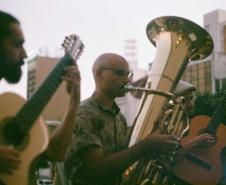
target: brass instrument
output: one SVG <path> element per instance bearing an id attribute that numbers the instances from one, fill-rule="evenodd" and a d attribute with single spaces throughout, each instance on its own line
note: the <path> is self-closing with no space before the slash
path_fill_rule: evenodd
<path id="1" fill-rule="evenodd" d="M 175 158 L 177 154 L 177 151 L 180 147 L 180 143 L 176 141 L 175 147 L 172 151 L 168 151 L 165 153 L 154 153 L 150 156 L 147 156 L 135 164 L 128 170 L 126 175 L 130 178 L 125 184 L 131 185 L 135 185 L 139 184 L 141 185 L 150 184 L 159 185 L 168 184 L 170 168 L 174 164 Z M 159 91 L 153 90 L 147 89 L 149 88 L 130 87 L 130 91 L 135 90 L 142 91 L 146 93 L 157 94 L 157 95 L 171 97 L 168 103 L 166 109 L 158 120 L 158 128 L 160 134 L 172 134 L 179 140 L 186 134 L 189 129 L 189 120 L 183 118 L 189 118 L 185 114 L 185 101 L 183 96 L 177 97 L 171 93 L 164 92 L 160 93 Z"/>
<path id="2" fill-rule="evenodd" d="M 183 125 L 179 124 L 184 112 L 182 98 L 178 103 L 172 95 L 189 61 L 199 60 L 205 58 L 213 51 L 213 41 L 209 33 L 198 25 L 189 20 L 180 17 L 170 16 L 164 16 L 152 20 L 147 26 L 146 32 L 149 39 L 154 46 L 156 46 L 156 55 L 149 74 L 145 88 L 126 88 L 129 90 L 136 90 L 145 91 L 142 97 L 140 107 L 134 122 L 132 133 L 130 137 L 129 146 L 133 145 L 146 137 L 149 133 L 153 133 L 156 128 L 160 130 L 160 134 L 166 133 L 169 134 L 173 134 L 180 138 L 181 138 L 188 128 L 187 124 Z M 169 154 L 160 155 L 155 153 L 151 156 L 147 156 L 135 163 L 131 168 L 133 169 L 131 175 L 130 174 L 126 177 L 130 185 L 145 184 L 166 184 L 168 179 L 166 178 L 172 164 L 175 152 L 176 151 L 169 151 Z M 175 104 L 172 109 L 164 110 L 168 105 L 168 103 L 173 101 Z M 163 120 L 159 121 L 159 117 L 163 117 Z"/>
<path id="3" fill-rule="evenodd" d="M 138 91 L 145 92 L 147 94 L 154 94 L 162 96 L 169 98 L 175 98 L 175 95 L 172 93 L 165 91 L 161 91 L 148 88 L 136 87 L 135 87 L 131 85 L 127 85 L 124 87 L 125 91 Z"/>

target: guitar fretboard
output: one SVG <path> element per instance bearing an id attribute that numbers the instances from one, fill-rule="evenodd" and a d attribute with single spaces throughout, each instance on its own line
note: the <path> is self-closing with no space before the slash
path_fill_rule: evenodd
<path id="1" fill-rule="evenodd" d="M 52 71 L 48 76 L 44 82 L 27 102 L 20 111 L 16 114 L 15 118 L 18 123 L 21 123 L 22 130 L 29 130 L 32 125 L 32 124 L 37 118 L 40 114 L 43 109 L 59 86 L 62 81 L 62 76 L 64 72 L 65 67 L 70 65 L 72 61 L 71 57 L 69 55 L 65 55 Z"/>

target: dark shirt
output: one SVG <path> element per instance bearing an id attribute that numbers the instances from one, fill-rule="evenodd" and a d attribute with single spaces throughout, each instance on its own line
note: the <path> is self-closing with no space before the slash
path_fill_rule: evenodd
<path id="1" fill-rule="evenodd" d="M 127 128 L 126 121 L 124 117 L 120 112 L 120 110 L 116 104 L 114 104 L 113 110 L 110 110 L 98 102 L 95 98 L 95 93 L 93 96 L 83 101 L 80 106 L 77 112 L 75 121 L 73 129 L 74 141 L 72 146 L 67 155 L 65 162 L 65 173 L 67 177 L 71 182 L 72 185 L 96 185 L 91 179 L 88 175 L 87 171 L 87 167 L 82 162 L 79 156 L 79 152 L 80 152 L 88 147 L 93 146 L 102 148 L 105 156 L 110 155 L 115 152 L 123 150 L 127 147 L 126 143 L 127 139 Z M 117 177 L 109 182 L 103 183 L 107 185 L 114 184 L 118 181 Z"/>

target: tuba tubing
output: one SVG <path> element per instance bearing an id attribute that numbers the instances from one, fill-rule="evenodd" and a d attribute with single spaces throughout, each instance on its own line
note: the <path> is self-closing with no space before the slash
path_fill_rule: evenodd
<path id="1" fill-rule="evenodd" d="M 124 88 L 129 91 L 137 90 L 147 92 L 143 94 L 138 112 L 133 124 L 132 132 L 127 145 L 131 146 L 143 139 L 149 134 L 153 132 L 155 129 L 160 127 L 158 120 L 164 114 L 164 110 L 172 96 L 179 81 L 188 63 L 192 61 L 203 59 L 209 56 L 213 49 L 213 41 L 209 33 L 204 29 L 195 23 L 187 19 L 174 16 L 163 16 L 155 19 L 148 23 L 146 30 L 147 35 L 152 44 L 156 47 L 156 54 L 150 70 L 145 88 L 128 87 Z M 128 173 L 126 178 L 128 183 L 123 183 L 136 185 L 139 184 L 146 184 L 150 182 L 159 182 L 156 184 L 165 184 L 168 180 L 163 176 L 160 180 L 161 175 L 159 171 L 163 170 L 165 176 L 166 170 L 157 162 L 157 166 L 153 168 L 145 167 L 152 164 L 153 159 L 150 160 L 150 155 L 148 158 L 144 157 L 132 165 L 132 169 L 134 173 Z M 183 135 L 184 130 L 182 128 L 179 134 Z M 153 155 L 154 160 L 155 162 L 155 155 Z M 156 168 L 158 171 L 153 172 Z M 181 128 L 178 124 L 177 128 Z M 172 115 L 177 115 L 173 113 Z M 148 174 L 146 174 L 148 170 Z"/>
<path id="2" fill-rule="evenodd" d="M 176 98 L 174 97 L 176 96 L 172 93 L 164 91 L 154 90 L 149 88 L 135 87 L 131 85 L 128 85 L 124 87 L 125 91 L 129 92 L 130 91 L 138 91 L 145 92 L 147 94 L 153 94 L 162 96 L 172 99 Z"/>
<path id="3" fill-rule="evenodd" d="M 184 18 L 172 16 L 163 16 L 153 20 L 147 25 L 146 32 L 149 39 L 154 46 L 156 46 L 156 55 L 152 64 L 151 68 L 145 88 L 152 89 L 163 92 L 173 93 L 188 63 L 191 61 L 199 60 L 207 57 L 213 51 L 213 41 L 209 33 L 204 29 L 195 23 Z M 142 139 L 152 132 L 156 125 L 157 118 L 162 114 L 162 108 L 166 105 L 169 100 L 169 96 L 159 96 L 156 94 L 145 93 L 142 98 L 139 109 L 133 125 L 134 125 L 132 133 L 130 138 L 129 145 L 130 146 Z"/>

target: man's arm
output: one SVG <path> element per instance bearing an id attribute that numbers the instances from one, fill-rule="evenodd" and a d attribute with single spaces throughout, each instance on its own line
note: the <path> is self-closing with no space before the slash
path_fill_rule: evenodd
<path id="1" fill-rule="evenodd" d="M 175 164 L 179 163 L 180 161 L 184 159 L 184 157 L 194 149 L 197 149 L 206 148 L 210 147 L 214 145 L 216 141 L 214 137 L 211 134 L 207 133 L 203 133 L 201 134 L 196 136 L 190 139 L 186 140 L 182 138 L 181 142 L 181 146 L 182 146 L 179 151 L 177 156 L 176 157 Z"/>
<path id="2" fill-rule="evenodd" d="M 67 82 L 67 86 L 66 89 L 70 96 L 70 101 L 62 124 L 57 127 L 53 132 L 50 138 L 50 142 L 48 147 L 45 153 L 50 161 L 62 161 L 64 158 L 66 152 L 71 143 L 72 139 L 72 129 L 75 118 L 75 115 L 80 102 L 80 75 L 77 66 L 71 66 L 66 69 L 66 75 L 62 78 Z"/>
<path id="3" fill-rule="evenodd" d="M 89 147 L 82 151 L 80 154 L 81 159 L 88 169 L 89 176 L 95 181 L 103 183 L 108 180 L 122 174 L 124 170 L 148 152 L 157 151 L 167 150 L 174 146 L 174 138 L 169 135 L 149 135 L 148 137 L 137 144 L 125 150 L 112 154 L 108 156 L 104 156 L 103 150 L 99 147 Z"/>
<path id="4" fill-rule="evenodd" d="M 185 141 L 183 141 L 183 138 L 181 142 L 183 150 L 186 152 L 188 152 L 193 149 L 196 148 L 210 147 L 214 145 L 212 144 L 215 144 L 215 139 L 211 134 L 207 133 L 202 133 L 204 134 L 201 134 L 189 140 Z"/>

